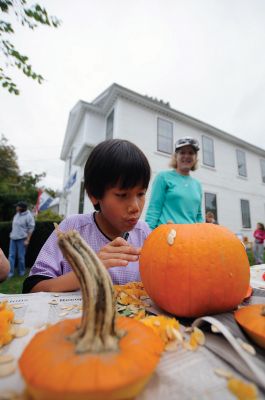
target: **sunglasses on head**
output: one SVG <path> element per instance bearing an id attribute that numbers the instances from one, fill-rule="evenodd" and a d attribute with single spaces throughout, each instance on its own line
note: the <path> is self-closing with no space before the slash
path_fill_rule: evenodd
<path id="1" fill-rule="evenodd" d="M 176 144 L 176 151 L 180 148 L 178 147 L 183 147 L 180 145 L 190 145 L 194 147 L 196 149 L 194 150 L 199 150 L 199 144 L 197 140 L 196 139 L 185 137 L 187 138 L 182 138 L 177 141 Z"/>

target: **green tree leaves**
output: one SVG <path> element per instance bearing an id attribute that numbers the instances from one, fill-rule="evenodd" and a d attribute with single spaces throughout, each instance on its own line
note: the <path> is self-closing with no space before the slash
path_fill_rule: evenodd
<path id="1" fill-rule="evenodd" d="M 27 201 L 30 205 L 34 206 L 36 204 L 38 192 L 37 184 L 45 175 L 45 173 L 39 174 L 33 174 L 28 172 L 21 174 L 17 161 L 17 157 L 14 146 L 9 145 L 7 140 L 3 135 L 0 139 L 0 221 L 6 221 L 11 220 L 15 210 L 15 205 L 18 201 L 23 200 Z"/>
<path id="2" fill-rule="evenodd" d="M 19 95 L 19 89 L 11 77 L 7 75 L 5 71 L 10 68 L 18 68 L 26 76 L 35 80 L 40 84 L 44 81 L 43 76 L 33 70 L 28 58 L 26 55 L 22 55 L 15 47 L 12 42 L 7 39 L 7 35 L 15 34 L 12 24 L 10 22 L 3 19 L 4 14 L 14 14 L 20 24 L 33 30 L 40 25 L 44 25 L 56 28 L 59 26 L 60 22 L 55 16 L 49 16 L 45 8 L 37 4 L 31 6 L 27 6 L 28 0 L 0 0 L 0 9 L 2 12 L 0 22 L 0 84 L 3 88 L 8 90 L 12 94 Z M 1 57 L 2 52 L 3 57 Z"/>

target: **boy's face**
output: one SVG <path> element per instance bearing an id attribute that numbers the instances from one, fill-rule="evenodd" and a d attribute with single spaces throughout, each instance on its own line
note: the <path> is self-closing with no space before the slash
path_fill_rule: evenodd
<path id="1" fill-rule="evenodd" d="M 112 238 L 119 236 L 125 232 L 132 230 L 140 218 L 145 202 L 145 198 L 146 190 L 139 186 L 129 189 L 120 189 L 119 187 L 115 187 L 107 189 L 102 199 L 97 199 L 92 196 L 90 198 L 94 205 L 98 203 L 101 211 L 98 215 L 97 222 L 101 230 L 108 236 Z"/>

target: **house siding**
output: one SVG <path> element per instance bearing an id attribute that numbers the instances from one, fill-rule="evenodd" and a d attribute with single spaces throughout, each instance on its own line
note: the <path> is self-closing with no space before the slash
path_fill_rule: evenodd
<path id="1" fill-rule="evenodd" d="M 181 136 L 191 136 L 199 140 L 202 147 L 202 135 L 213 139 L 215 167 L 204 166 L 202 158 L 202 148 L 199 153 L 199 169 L 191 174 L 201 181 L 204 192 L 216 194 L 217 202 L 218 222 L 236 233 L 241 233 L 251 240 L 257 222 L 265 222 L 265 185 L 262 181 L 260 159 L 265 159 L 265 150 L 249 145 L 250 151 L 247 144 L 232 136 L 225 133 L 218 135 L 218 130 L 205 124 L 188 117 L 183 118 L 182 114 L 173 117 L 173 112 L 164 108 L 158 111 L 157 107 L 136 101 L 126 97 L 122 94 L 117 96 L 107 111 L 102 115 L 86 110 L 76 132 L 74 132 L 74 138 L 72 146 L 75 154 L 81 154 L 79 150 L 85 149 L 85 144 L 89 144 L 93 147 L 106 138 L 106 118 L 114 108 L 114 118 L 113 137 L 127 139 L 138 145 L 146 155 L 150 163 L 152 171 L 152 177 L 142 217 L 144 218 L 149 199 L 153 179 L 159 171 L 168 169 L 171 158 L 171 155 L 163 153 L 157 151 L 157 121 L 159 117 L 173 123 L 173 143 Z M 77 180 L 69 192 L 64 195 L 66 206 L 64 214 L 69 215 L 78 212 L 80 185 L 83 175 L 85 161 L 71 167 L 77 171 Z M 240 199 L 248 200 L 250 205 L 251 229 L 242 229 Z M 246 154 L 247 177 L 243 178 L 238 175 L 236 152 L 237 148 Z M 84 213 L 94 209 L 85 195 Z M 66 158 L 65 168 L 64 185 L 69 177 L 67 172 L 69 168 L 68 161 Z"/>

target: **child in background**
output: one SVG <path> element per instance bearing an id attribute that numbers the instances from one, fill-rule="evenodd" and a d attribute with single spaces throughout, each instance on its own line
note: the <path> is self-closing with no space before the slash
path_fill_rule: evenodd
<path id="1" fill-rule="evenodd" d="M 210 223 L 217 224 L 217 223 L 215 219 L 214 213 L 210 211 L 208 211 L 205 216 L 205 221 L 206 223 Z"/>
<path id="2" fill-rule="evenodd" d="M 256 230 L 255 230 L 253 235 L 255 239 L 254 241 L 253 250 L 255 261 L 256 264 L 261 264 L 263 263 L 264 245 L 263 245 L 265 238 L 265 231 L 264 224 L 260 223 L 257 223 L 257 225 Z"/>
<path id="3" fill-rule="evenodd" d="M 83 238 L 97 254 L 109 272 L 114 284 L 124 284 L 130 281 L 140 280 L 138 259 L 143 242 L 150 232 L 148 225 L 143 221 L 139 221 L 145 202 L 145 196 L 150 178 L 150 168 L 147 158 L 137 146 L 127 140 L 112 139 L 100 143 L 92 151 L 86 163 L 84 171 L 84 183 L 86 192 L 96 211 L 89 214 L 81 214 L 71 216 L 60 223 L 59 227 L 60 231 L 77 230 Z M 67 291 L 73 291 L 79 289 L 79 283 L 69 264 L 64 258 L 57 244 L 56 232 L 53 232 L 42 248 L 31 270 L 30 275 L 24 282 L 23 292 L 52 291 L 62 292 Z"/>

